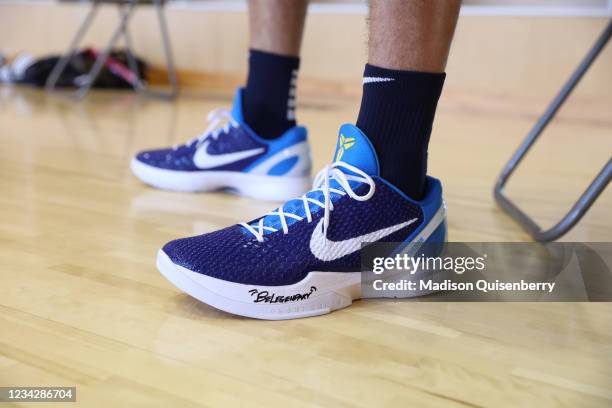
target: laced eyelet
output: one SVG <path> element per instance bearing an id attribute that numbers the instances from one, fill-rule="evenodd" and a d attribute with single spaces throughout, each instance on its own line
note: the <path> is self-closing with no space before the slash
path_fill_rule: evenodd
<path id="1" fill-rule="evenodd" d="M 220 108 L 219 109 L 215 109 L 209 112 L 207 119 L 210 123 L 206 130 L 199 135 L 183 144 L 185 146 L 189 148 L 200 144 L 209 137 L 215 140 L 217 140 L 222 130 L 225 130 L 224 134 L 229 132 L 229 126 L 236 128 L 240 126 L 239 125 L 232 116 L 230 111 L 226 109 Z M 177 150 L 181 145 L 174 145 L 173 150 Z"/>
<path id="2" fill-rule="evenodd" d="M 289 201 L 298 200 L 302 202 L 308 223 L 312 223 L 312 218 L 309 203 L 315 204 L 319 207 L 324 209 L 324 215 L 321 223 L 324 236 L 327 236 L 327 231 L 330 219 L 330 213 L 335 209 L 331 200 L 332 193 L 342 196 L 347 194 L 352 198 L 358 201 L 366 201 L 370 199 L 375 191 L 375 184 L 373 179 L 368 174 L 357 168 L 344 162 L 334 162 L 321 170 L 316 177 L 313 184 L 313 188 L 310 192 Z M 305 218 L 292 213 L 285 212 L 284 207 L 280 207 L 275 210 L 265 215 L 261 218 L 253 225 L 243 222 L 239 224 L 253 235 L 259 242 L 263 242 L 265 231 L 269 231 L 276 232 L 274 228 L 264 225 L 265 218 L 271 216 L 275 216 L 279 217 L 282 229 L 284 235 L 288 234 L 288 226 L 286 218 L 291 218 L 301 221 Z M 369 188 L 367 193 L 363 195 L 356 194 L 350 184 L 351 181 L 368 184 Z M 307 195 L 315 191 L 322 191 L 324 198 L 324 203 Z M 336 179 L 342 190 L 330 187 L 330 179 Z M 340 169 L 343 168 L 353 173 L 349 175 Z"/>

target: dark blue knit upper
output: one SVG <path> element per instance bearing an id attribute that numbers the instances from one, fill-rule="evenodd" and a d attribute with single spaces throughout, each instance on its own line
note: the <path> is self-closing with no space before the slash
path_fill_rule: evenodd
<path id="1" fill-rule="evenodd" d="M 257 285 L 289 285 L 301 280 L 311 271 L 360 271 L 360 252 L 358 251 L 330 262 L 324 262 L 314 257 L 310 250 L 309 244 L 314 229 L 324 212 L 319 210 L 313 215 L 311 224 L 305 219 L 292 223 L 286 235 L 282 230 L 266 234 L 263 242 L 258 242 L 255 237 L 241 226 L 236 225 L 217 231 L 199 236 L 172 241 L 164 246 L 163 250 L 173 262 L 195 272 L 232 282 Z M 379 178 L 375 177 L 376 189 L 374 194 L 368 201 L 357 201 L 346 195 L 336 201 L 331 216 L 327 236 L 332 241 L 341 241 L 362 235 L 416 218 L 419 220 L 381 240 L 387 242 L 403 241 L 422 224 L 423 214 L 419 206 L 409 201 Z M 363 185 L 355 189 L 356 193 L 361 194 L 370 187 Z"/>
<path id="2" fill-rule="evenodd" d="M 259 148 L 263 148 L 261 153 L 249 157 L 245 159 L 221 166 L 206 169 L 207 171 L 222 170 L 240 171 L 244 169 L 266 154 L 268 146 L 255 140 L 241 125 L 237 127 L 229 127 L 228 131 L 220 134 L 218 138 L 209 137 L 205 139 L 208 143 L 206 151 L 209 155 L 216 155 L 237 152 Z M 137 160 L 154 167 L 171 170 L 186 171 L 196 171 L 201 170 L 193 163 L 193 158 L 197 148 L 204 142 L 195 142 L 178 146 L 176 149 L 170 148 L 146 151 L 140 153 L 136 156 Z"/>

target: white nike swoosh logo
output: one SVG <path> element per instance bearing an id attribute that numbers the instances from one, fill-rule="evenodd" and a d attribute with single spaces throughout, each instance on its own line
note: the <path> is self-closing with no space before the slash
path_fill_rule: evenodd
<path id="1" fill-rule="evenodd" d="M 205 141 L 196 151 L 193 157 L 193 161 L 196 166 L 201 169 L 206 169 L 218 167 L 238 161 L 254 156 L 263 152 L 266 149 L 263 147 L 224 154 L 212 155 L 208 154 L 207 149 L 210 141 Z"/>
<path id="2" fill-rule="evenodd" d="M 310 242 L 310 249 L 313 255 L 319 260 L 327 262 L 341 258 L 360 249 L 363 242 L 375 242 L 417 221 L 418 217 L 408 221 L 343 241 L 330 241 L 323 235 L 322 226 L 323 219 L 321 219 L 313 231 Z"/>

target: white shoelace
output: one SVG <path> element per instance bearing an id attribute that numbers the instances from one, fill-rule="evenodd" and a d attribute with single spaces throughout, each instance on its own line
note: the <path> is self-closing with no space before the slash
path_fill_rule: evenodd
<path id="1" fill-rule="evenodd" d="M 231 127 L 235 128 L 239 126 L 239 125 L 233 118 L 229 110 L 222 108 L 212 110 L 208 113 L 207 120 L 210 124 L 200 135 L 184 143 L 185 146 L 190 147 L 195 143 L 199 144 L 209 137 L 216 139 L 223 133 L 228 133 Z M 173 147 L 174 151 L 179 148 L 182 144 L 178 144 Z"/>
<path id="2" fill-rule="evenodd" d="M 334 208 L 331 199 L 331 193 L 335 193 L 343 196 L 347 194 L 352 198 L 358 201 L 366 201 L 371 198 L 375 190 L 375 184 L 373 179 L 363 171 L 355 167 L 344 162 L 338 161 L 324 167 L 317 175 L 313 183 L 313 188 L 310 192 L 292 200 L 301 200 L 303 204 L 305 213 L 308 223 L 312 222 L 312 216 L 309 203 L 316 205 L 324 209 L 323 226 L 323 234 L 327 238 L 327 230 L 329 225 L 330 215 Z M 254 235 L 258 242 L 263 242 L 264 238 L 264 231 L 276 232 L 278 230 L 272 227 L 264 225 L 264 218 L 267 216 L 277 216 L 279 217 L 284 235 L 288 233 L 287 217 L 300 221 L 305 218 L 292 213 L 284 212 L 282 205 L 276 210 L 265 215 L 261 218 L 255 227 L 243 222 L 239 224 Z M 361 196 L 355 193 L 350 185 L 349 181 L 355 181 L 368 184 L 370 188 L 366 194 Z M 323 193 L 324 203 L 306 195 L 315 191 L 321 191 Z M 330 187 L 330 181 L 333 177 L 343 189 L 342 190 Z M 340 170 L 343 168 L 357 175 L 347 174 Z"/>

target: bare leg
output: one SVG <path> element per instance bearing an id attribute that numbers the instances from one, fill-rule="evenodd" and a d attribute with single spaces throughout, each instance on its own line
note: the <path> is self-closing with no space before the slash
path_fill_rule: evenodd
<path id="1" fill-rule="evenodd" d="M 369 52 L 368 58 L 370 64 L 385 68 L 401 70 L 410 70 L 426 72 L 443 72 L 445 68 L 461 2 L 460 0 L 371 0 L 370 19 Z"/>
<path id="2" fill-rule="evenodd" d="M 250 48 L 277 54 L 292 56 L 299 56 L 308 0 L 249 0 Z"/>

